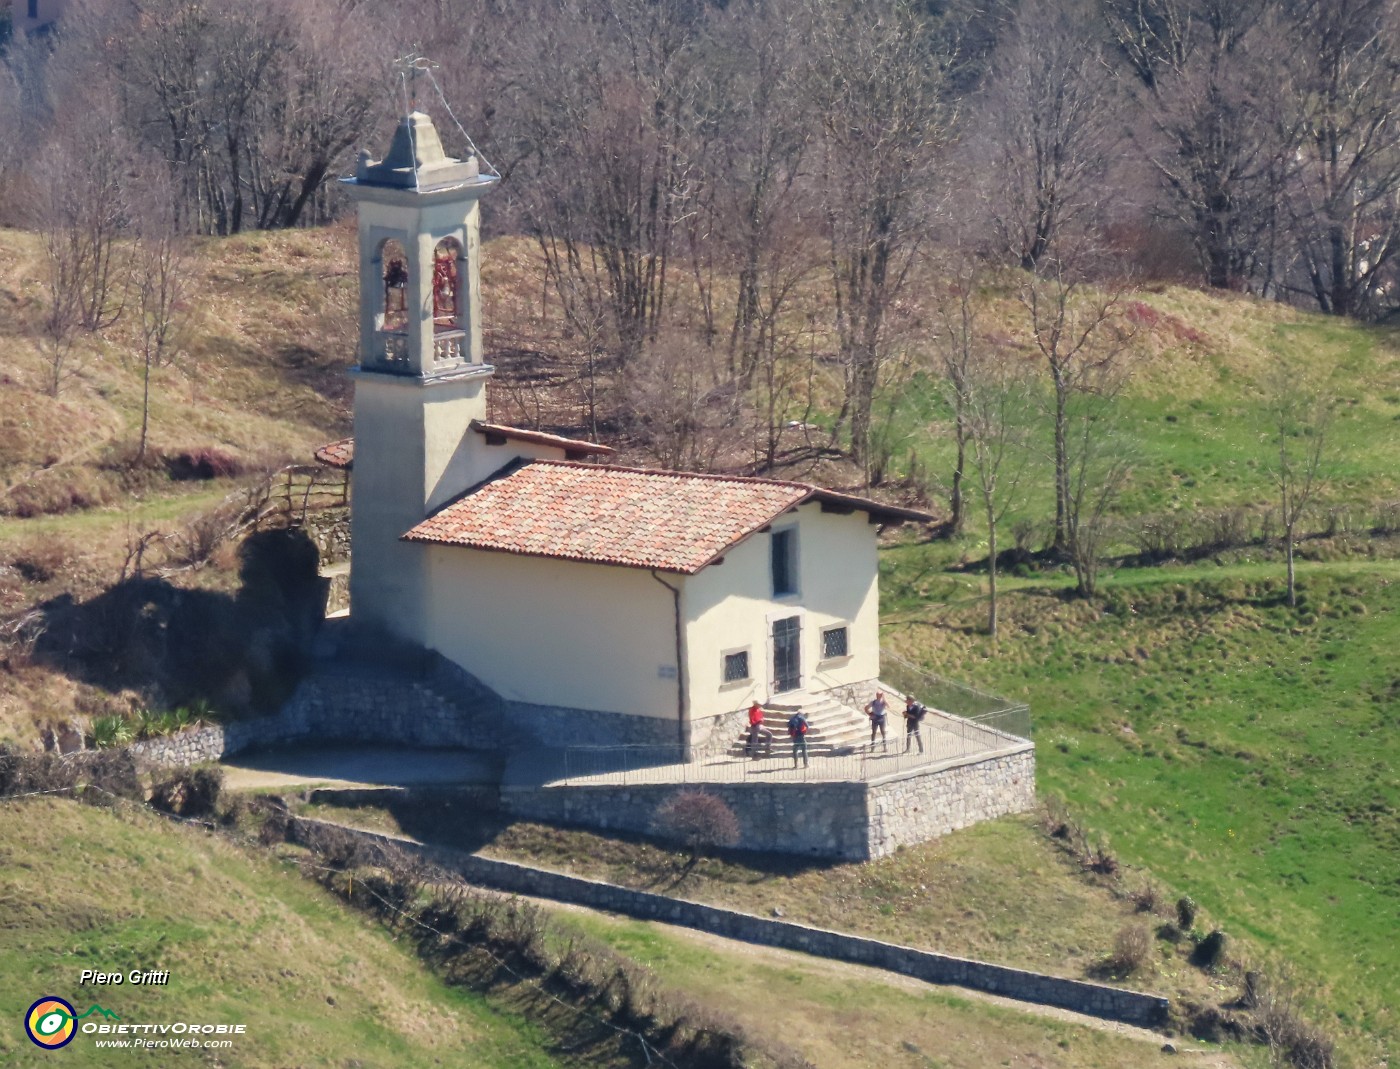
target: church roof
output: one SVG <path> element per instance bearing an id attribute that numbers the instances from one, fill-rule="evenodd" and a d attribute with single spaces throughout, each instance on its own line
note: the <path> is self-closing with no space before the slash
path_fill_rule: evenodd
<path id="1" fill-rule="evenodd" d="M 933 516 L 799 483 L 774 480 L 623 468 L 549 460 L 513 463 L 404 534 L 405 540 L 688 574 L 694 574 L 723 555 L 732 546 L 765 527 L 788 510 L 818 499 L 828 511 L 867 511 L 873 522 L 932 521 Z"/>
<path id="2" fill-rule="evenodd" d="M 616 451 L 611 447 L 583 439 L 576 439 L 544 432 L 516 428 L 473 420 L 470 429 L 486 437 L 489 444 L 500 444 L 492 439 L 506 439 L 553 447 L 564 450 L 568 459 L 579 459 L 587 455 L 611 455 Z"/>

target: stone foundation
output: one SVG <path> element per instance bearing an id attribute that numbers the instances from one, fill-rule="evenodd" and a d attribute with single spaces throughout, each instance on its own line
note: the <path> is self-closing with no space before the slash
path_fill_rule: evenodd
<path id="1" fill-rule="evenodd" d="M 910 771 L 872 782 L 805 781 L 769 783 L 710 783 L 517 787 L 502 787 L 501 810 L 518 818 L 608 830 L 653 834 L 657 808 L 679 789 L 700 789 L 724 799 L 740 821 L 740 849 L 864 861 L 889 854 L 902 845 L 925 841 L 978 822 L 1034 807 L 1034 747 L 1025 741 L 1014 748 L 948 765 Z"/>

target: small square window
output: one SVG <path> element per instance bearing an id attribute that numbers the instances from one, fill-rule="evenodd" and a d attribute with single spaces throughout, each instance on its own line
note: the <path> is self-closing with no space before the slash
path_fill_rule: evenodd
<path id="1" fill-rule="evenodd" d="M 735 652 L 723 654 L 723 682 L 728 683 L 744 681 L 750 678 L 748 649 Z"/>
<path id="2" fill-rule="evenodd" d="M 822 659 L 830 659 L 843 658 L 849 656 L 849 649 L 848 628 L 843 626 L 826 629 L 822 631 Z"/>

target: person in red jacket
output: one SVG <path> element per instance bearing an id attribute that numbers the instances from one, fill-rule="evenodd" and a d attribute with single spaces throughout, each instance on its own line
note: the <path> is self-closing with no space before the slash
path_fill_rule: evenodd
<path id="1" fill-rule="evenodd" d="M 754 701 L 750 708 L 748 714 L 749 731 L 745 752 L 749 757 L 757 757 L 760 743 L 766 733 L 763 728 L 764 718 L 764 711 L 760 703 Z"/>

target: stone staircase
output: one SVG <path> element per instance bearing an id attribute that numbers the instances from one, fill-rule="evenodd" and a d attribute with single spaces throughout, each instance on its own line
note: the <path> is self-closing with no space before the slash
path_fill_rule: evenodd
<path id="1" fill-rule="evenodd" d="M 796 708 L 800 708 L 808 720 L 808 750 L 811 755 L 829 755 L 856 752 L 869 741 L 869 721 L 863 712 L 848 705 L 828 693 L 815 696 L 794 705 L 776 701 L 772 709 L 765 707 L 764 729 L 771 734 L 773 753 L 787 753 L 790 747 L 787 722 Z M 726 754 L 732 757 L 746 757 L 748 730 L 746 725 Z M 897 718 L 892 715 L 887 720 L 887 731 L 893 746 L 896 738 L 893 729 Z"/>

